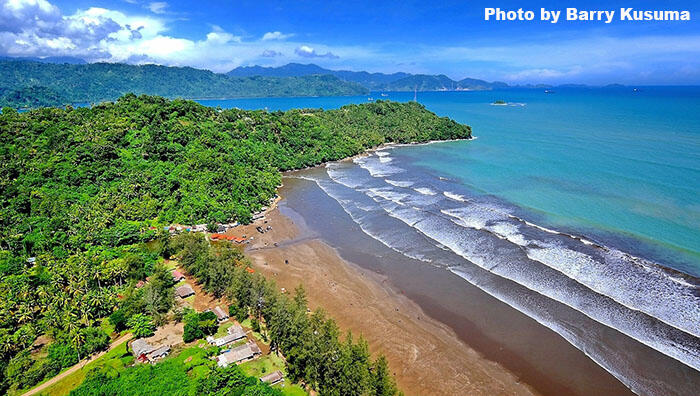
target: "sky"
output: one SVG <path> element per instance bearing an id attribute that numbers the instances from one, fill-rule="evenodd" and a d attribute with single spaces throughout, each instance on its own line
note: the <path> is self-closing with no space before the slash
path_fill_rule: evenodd
<path id="1" fill-rule="evenodd" d="M 98 61 L 187 66 L 224 72 L 239 66 L 279 66 L 292 62 L 317 64 L 326 68 L 361 71 L 444 74 L 456 80 L 468 77 L 519 84 L 532 83 L 582 83 L 599 85 L 613 83 L 659 85 L 700 85 L 700 1 L 597 1 L 570 1 L 563 5 L 558 1 L 521 2 L 505 0 L 479 1 L 310 0 L 258 1 L 241 0 L 161 1 L 124 0 L 0 0 L 0 56 L 34 57 L 73 56 L 92 62 Z M 621 7 L 632 7 L 636 10 L 689 10 L 691 21 L 618 21 L 574 21 L 561 20 L 556 24 L 539 20 L 541 8 L 564 11 L 568 6 L 582 10 L 615 10 L 618 15 Z M 536 15 L 533 21 L 486 21 L 484 9 L 497 6 L 504 10 L 532 10 Z"/>

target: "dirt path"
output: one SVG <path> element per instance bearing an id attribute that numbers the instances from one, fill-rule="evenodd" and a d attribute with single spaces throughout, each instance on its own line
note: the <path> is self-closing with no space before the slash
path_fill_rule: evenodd
<path id="1" fill-rule="evenodd" d="M 67 370 L 59 374 L 47 381 L 23 394 L 23 396 L 28 396 L 38 394 L 52 385 L 60 381 L 67 376 L 81 369 L 86 365 L 105 355 L 108 352 L 132 338 L 132 334 L 126 334 L 110 344 L 109 348 L 105 351 L 103 351 L 91 357 L 90 359 L 82 361 L 71 367 Z"/>

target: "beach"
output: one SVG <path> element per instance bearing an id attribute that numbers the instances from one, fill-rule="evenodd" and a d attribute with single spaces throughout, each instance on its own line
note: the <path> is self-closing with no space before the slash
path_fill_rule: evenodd
<path id="1" fill-rule="evenodd" d="M 382 266 L 370 255 L 363 255 L 363 242 L 349 242 L 357 247 L 357 251 L 338 250 L 327 232 L 323 238 L 317 227 L 310 227 L 307 221 L 318 219 L 351 241 L 363 235 L 361 231 L 337 222 L 335 216 L 340 214 L 319 206 L 309 215 L 299 200 L 315 206 L 313 184 L 301 179 L 285 177 L 285 184 L 280 190 L 281 199 L 266 212 L 265 218 L 248 225 L 231 229 L 229 233 L 253 238 L 245 247 L 255 270 L 278 283 L 277 287 L 291 293 L 300 284 L 305 288 L 311 310 L 321 308 L 338 323 L 341 333 L 351 331 L 354 337 L 362 336 L 367 340 L 372 351 L 385 354 L 400 387 L 407 395 L 433 395 L 456 394 L 485 395 L 583 395 L 592 390 L 601 395 L 617 395 L 632 394 L 621 383 L 555 334 L 528 318 L 490 298 L 474 288 L 466 287 L 462 279 L 442 269 L 422 266 L 414 267 L 396 261 L 398 272 Z M 484 334 L 484 327 L 493 329 L 505 321 L 509 322 L 518 329 L 515 333 L 496 335 L 506 337 L 502 343 L 494 340 L 492 334 Z M 455 300 L 465 301 L 481 313 L 463 312 Z M 546 343 L 547 347 L 533 346 L 528 340 L 534 339 Z M 513 344 L 530 345 L 524 350 L 513 349 Z M 262 234 L 255 230 L 257 226 L 271 229 Z M 321 168 L 302 171 L 314 173 Z M 533 359 L 542 364 L 533 365 Z"/>
<path id="2" fill-rule="evenodd" d="M 336 320 L 342 332 L 352 331 L 354 337 L 362 336 L 367 340 L 372 351 L 378 351 L 386 355 L 400 387 L 406 395 L 453 394 L 490 395 L 537 395 L 533 389 L 497 364 L 484 358 L 461 341 L 451 329 L 426 315 L 418 305 L 390 286 L 385 277 L 342 259 L 335 250 L 323 241 L 308 234 L 308 230 L 300 230 L 299 225 L 275 208 L 266 215 L 267 224 L 273 228 L 264 234 L 254 233 L 255 241 L 248 246 L 247 253 L 257 270 L 270 279 L 274 279 L 279 287 L 292 292 L 296 286 L 303 285 L 307 293 L 311 310 L 321 308 Z"/>

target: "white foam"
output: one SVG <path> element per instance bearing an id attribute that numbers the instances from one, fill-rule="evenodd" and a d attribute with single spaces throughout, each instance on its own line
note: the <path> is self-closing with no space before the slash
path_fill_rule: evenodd
<path id="1" fill-rule="evenodd" d="M 406 198 L 410 196 L 409 194 L 401 193 L 394 190 L 390 188 L 368 188 L 365 193 L 372 198 L 379 197 L 383 199 L 391 201 L 395 203 L 403 205 L 405 203 L 401 202 Z"/>
<path id="2" fill-rule="evenodd" d="M 568 329 L 565 323 L 560 323 L 551 317 L 547 317 L 546 313 L 541 313 L 518 300 L 492 287 L 491 282 L 484 282 L 468 273 L 457 267 L 453 267 L 449 270 L 485 292 L 538 322 L 542 325 L 554 331 L 619 380 L 637 394 L 664 394 L 664 392 L 659 392 L 658 388 L 664 385 L 657 381 L 651 383 L 645 379 L 640 380 L 638 372 L 628 369 L 632 366 L 625 363 L 623 359 L 615 355 L 610 356 L 609 350 L 601 353 L 590 347 L 589 339 L 595 339 L 595 334 L 591 337 Z"/>
<path id="3" fill-rule="evenodd" d="M 443 193 L 446 197 L 456 201 L 465 202 L 469 201 L 463 196 L 459 194 L 453 193 L 448 191 L 444 191 Z"/>
<path id="4" fill-rule="evenodd" d="M 519 230 L 517 226 L 513 224 L 505 222 L 498 222 L 486 228 L 500 238 L 508 240 L 510 242 L 520 246 L 527 246 L 528 244 L 523 235 L 519 233 Z"/>
<path id="5" fill-rule="evenodd" d="M 391 165 L 383 163 L 379 161 L 380 157 L 367 157 L 360 159 L 356 159 L 358 165 L 362 168 L 368 171 L 372 177 L 378 177 L 383 178 L 395 174 L 403 172 L 403 169 L 398 168 Z"/>
<path id="6" fill-rule="evenodd" d="M 525 221 L 523 222 L 529 226 L 534 227 L 543 231 L 553 234 L 562 234 L 558 231 L 554 230 L 544 227 L 538 225 L 527 221 Z M 520 219 L 514 216 L 512 217 L 520 220 Z"/>
<path id="7" fill-rule="evenodd" d="M 500 209 L 492 206 L 478 204 L 474 204 L 466 207 L 445 210 L 441 210 L 442 213 L 451 217 L 456 224 L 480 230 L 484 228 L 487 222 L 507 219 L 509 215 Z"/>
<path id="8" fill-rule="evenodd" d="M 382 156 L 378 158 L 381 163 L 388 163 L 392 161 L 392 158 L 387 156 Z"/>
<path id="9" fill-rule="evenodd" d="M 401 187 L 405 188 L 409 187 L 414 184 L 413 182 L 409 181 L 398 181 L 387 179 L 384 180 L 384 181 L 389 184 L 397 187 Z"/>
<path id="10" fill-rule="evenodd" d="M 597 260 L 586 254 L 563 247 L 557 244 L 541 245 L 537 248 L 527 249 L 527 256 L 556 270 L 601 294 L 609 297 L 628 308 L 641 311 L 670 325 L 700 338 L 700 300 L 693 291 L 694 285 L 680 283 L 654 264 L 614 249 L 601 249 L 603 261 Z"/>
<path id="11" fill-rule="evenodd" d="M 362 185 L 364 183 L 360 180 L 358 180 L 347 174 L 349 173 L 336 165 L 332 166 L 326 166 L 326 172 L 331 179 L 336 182 L 350 188 L 354 189 Z"/>
<path id="12" fill-rule="evenodd" d="M 421 194 L 432 196 L 438 194 L 429 188 L 423 187 L 418 187 L 413 189 Z"/>

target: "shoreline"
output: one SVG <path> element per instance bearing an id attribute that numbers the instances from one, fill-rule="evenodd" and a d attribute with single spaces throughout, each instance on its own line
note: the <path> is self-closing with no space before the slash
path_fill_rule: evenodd
<path id="1" fill-rule="evenodd" d="M 539 395 L 537 391 L 499 364 L 487 359 L 463 342 L 450 327 L 432 318 L 415 302 L 393 286 L 387 277 L 341 258 L 338 251 L 313 234 L 298 218 L 293 219 L 282 214 L 279 208 L 271 208 L 266 214 L 266 222 L 274 228 L 264 234 L 256 234 L 256 238 L 246 249 L 246 255 L 251 259 L 254 269 L 275 280 L 278 287 L 291 291 L 299 284 L 304 285 L 311 309 L 322 308 L 336 321 L 342 334 L 350 330 L 355 338 L 361 335 L 369 342 L 371 352 L 385 354 L 400 388 L 407 395 L 446 394 L 461 394 L 466 391 L 471 395 Z"/>
<path id="2" fill-rule="evenodd" d="M 462 371 L 467 372 L 486 361 L 513 375 L 518 383 L 525 383 L 535 392 L 547 395 L 588 395 L 592 392 L 602 395 L 623 395 L 632 394 L 625 385 L 556 332 L 456 274 L 408 257 L 389 248 L 372 237 L 353 219 L 348 218 L 347 211 L 303 173 L 297 176 L 288 173 L 280 194 L 284 199 L 279 206 L 283 214 L 314 231 L 304 239 L 317 238 L 329 245 L 348 264 L 380 275 L 384 281 L 381 286 L 390 288 L 410 300 L 434 321 L 449 328 L 459 342 L 480 355 L 482 361 L 463 365 Z M 616 331 L 598 325 L 579 313 L 559 304 L 555 304 L 548 308 L 574 321 L 582 320 L 585 325 L 597 327 L 598 336 L 626 345 L 629 341 Z M 493 282 L 508 290 L 519 286 L 487 276 L 484 281 Z M 309 172 L 312 180 L 318 171 L 324 173 L 322 168 Z M 437 377 L 446 377 L 439 371 Z M 477 388 L 470 393 L 480 393 Z"/>
<path id="3" fill-rule="evenodd" d="M 415 390 L 416 394 L 431 394 L 440 388 L 439 394 L 457 394 L 469 386 L 469 394 L 511 394 L 513 384 L 524 387 L 513 394 L 588 394 L 597 390 L 602 394 L 621 395 L 631 392 L 613 372 L 605 369 L 605 362 L 598 362 L 581 349 L 576 348 L 556 332 L 541 323 L 527 324 L 520 318 L 514 318 L 513 326 L 523 325 L 529 335 L 516 335 L 513 339 L 503 341 L 491 332 L 495 323 L 484 325 L 480 316 L 473 315 L 495 310 L 500 319 L 510 320 L 509 309 L 518 310 L 512 305 L 505 310 L 501 308 L 488 308 L 492 303 L 480 297 L 485 306 L 479 309 L 462 309 L 454 305 L 464 303 L 455 295 L 472 296 L 473 292 L 455 293 L 441 289 L 437 292 L 421 294 L 432 285 L 461 287 L 444 275 L 431 275 L 424 270 L 413 271 L 417 282 L 407 284 L 405 276 L 374 260 L 346 243 L 325 233 L 334 234 L 336 227 L 341 233 L 348 232 L 348 228 L 340 223 L 319 226 L 314 218 L 332 218 L 333 214 L 321 208 L 313 193 L 294 193 L 306 189 L 302 169 L 283 173 L 291 183 L 285 182 L 281 189 L 283 213 L 266 213 L 277 220 L 285 217 L 292 222 L 308 220 L 315 230 L 324 236 L 314 235 L 305 225 L 288 233 L 286 240 L 280 243 L 269 241 L 275 246 L 253 244 L 247 253 L 251 257 L 258 256 L 255 268 L 281 282 L 287 290 L 293 290 L 299 282 L 316 290 L 317 305 L 309 304 L 313 308 L 323 306 L 338 323 L 343 333 L 348 329 L 365 334 L 374 352 L 384 352 L 401 388 L 408 393 L 425 385 L 423 392 Z M 383 327 L 387 323 L 394 325 L 408 319 L 395 317 L 392 312 L 371 306 L 367 309 L 382 313 L 369 312 L 375 319 L 372 323 L 362 322 L 367 311 L 354 312 L 341 304 L 351 301 L 350 306 L 363 304 L 363 299 L 352 299 L 353 295 L 381 296 L 385 304 L 404 307 L 401 297 L 408 301 L 409 319 L 430 320 L 435 327 L 448 331 L 439 338 L 458 342 L 450 346 L 453 349 L 467 348 L 460 358 L 478 356 L 467 364 L 462 365 L 454 359 L 445 359 L 446 354 L 439 354 L 439 358 L 448 362 L 434 361 L 431 368 L 438 367 L 430 379 L 443 379 L 441 384 L 429 386 L 419 375 L 426 373 L 425 368 L 416 375 L 409 366 L 424 358 L 417 350 L 415 343 L 407 349 L 404 342 L 394 346 L 380 335 L 366 335 L 383 328 L 383 336 L 398 334 Z M 304 260 L 302 273 L 288 266 L 271 266 L 268 258 L 283 262 L 279 252 Z M 337 162 L 349 161 L 382 150 L 404 145 L 388 143 L 368 149 L 362 153 Z M 421 327 L 404 324 L 401 330 L 412 335 L 411 342 L 425 342 L 425 337 L 419 337 Z M 547 232 L 565 235 L 601 249 L 596 240 L 547 229 Z M 623 344 L 627 342 L 624 335 L 604 327 L 602 331 Z M 289 216 L 300 204 L 300 196 L 313 202 L 295 216 Z M 513 340 L 538 343 L 542 346 L 514 347 Z M 344 300 L 332 302 L 338 292 L 344 296 Z M 297 195 L 290 207 L 287 203 L 289 195 Z M 322 172 L 324 164 L 310 167 Z M 356 292 L 362 287 L 369 288 L 364 294 Z M 679 273 L 672 269 L 659 265 L 660 269 Z M 373 293 L 371 287 L 378 287 L 381 292 Z M 342 305 L 327 309 L 328 304 Z M 515 335 L 506 331 L 499 335 Z M 421 281 L 425 282 L 421 287 L 415 284 Z M 541 361 L 553 357 L 553 362 Z M 525 322 L 538 320 L 529 317 Z M 586 355 L 585 360 L 575 355 Z M 452 380 L 458 385 L 445 383 Z M 473 373 L 475 366 L 480 373 Z M 466 378 L 458 376 L 466 372 Z M 493 386 L 502 387 L 494 391 Z M 484 370 L 491 363 L 491 369 Z M 527 316 L 523 311 L 518 314 Z M 531 327 L 543 327 L 536 330 Z"/>

